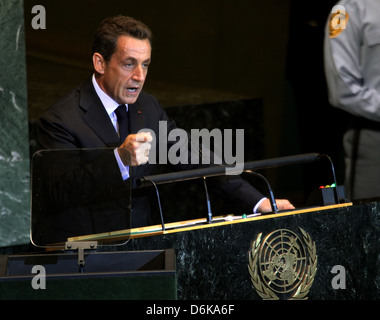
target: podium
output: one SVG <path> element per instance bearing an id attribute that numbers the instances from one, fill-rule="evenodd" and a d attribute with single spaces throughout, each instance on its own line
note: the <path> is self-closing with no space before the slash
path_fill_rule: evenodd
<path id="1" fill-rule="evenodd" d="M 342 299 L 378 299 L 380 295 L 380 271 L 378 258 L 380 253 L 379 241 L 380 237 L 380 202 L 369 202 L 353 205 L 349 203 L 246 218 L 225 216 L 211 224 L 201 220 L 194 220 L 166 225 L 166 230 L 162 231 L 160 225 L 131 230 L 130 241 L 124 246 L 128 250 L 145 250 L 174 248 L 176 256 L 178 299 L 226 299 L 230 300 L 291 299 L 333 300 Z M 122 231 L 111 234 L 103 235 L 105 240 L 115 237 L 122 238 Z"/>
<path id="2" fill-rule="evenodd" d="M 378 267 L 380 222 L 380 202 L 353 204 L 342 201 L 338 188 L 330 189 L 333 204 L 280 212 L 272 202 L 273 212 L 269 214 L 227 215 L 169 223 L 141 228 L 134 229 L 129 227 L 130 201 L 130 186 L 121 181 L 119 168 L 115 164 L 107 167 L 107 174 L 100 175 L 105 163 L 110 164 L 114 159 L 113 150 L 77 150 L 70 156 L 47 152 L 55 157 L 53 162 L 45 157 L 39 159 L 39 168 L 43 171 L 50 163 L 55 165 L 38 180 L 32 180 L 48 192 L 38 191 L 33 206 L 40 215 L 32 218 L 32 233 L 36 236 L 31 240 L 62 239 L 66 250 L 78 246 L 78 253 L 47 253 L 40 255 L 5 256 L 0 258 L 0 283 L 3 289 L 0 298 L 96 299 L 188 299 L 192 300 L 277 299 L 375 299 L 380 297 L 380 271 Z M 246 163 L 246 171 L 284 164 L 296 164 L 319 159 L 319 154 L 306 155 Z M 189 179 L 224 174 L 224 167 L 217 166 L 210 168 L 182 171 L 180 179 Z M 141 182 L 165 183 L 179 180 L 177 175 L 166 174 L 144 177 Z M 48 289 L 36 289 L 33 267 L 42 267 Z M 94 242 L 113 248 L 111 252 L 84 252 L 84 246 Z M 61 224 L 57 224 L 57 217 L 64 219 Z M 118 243 L 119 249 L 108 245 Z M 99 183 L 99 177 L 108 177 Z M 128 227 L 118 229 L 121 224 Z M 73 164 L 67 165 L 69 159 Z"/>

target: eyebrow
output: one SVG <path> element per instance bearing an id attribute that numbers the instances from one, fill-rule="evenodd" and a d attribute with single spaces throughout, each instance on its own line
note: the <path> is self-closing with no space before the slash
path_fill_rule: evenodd
<path id="1" fill-rule="evenodd" d="M 135 62 L 137 62 L 137 59 L 133 57 L 128 57 L 124 59 L 125 62 L 129 60 Z M 151 62 L 151 58 L 144 60 L 143 63 L 149 63 Z"/>

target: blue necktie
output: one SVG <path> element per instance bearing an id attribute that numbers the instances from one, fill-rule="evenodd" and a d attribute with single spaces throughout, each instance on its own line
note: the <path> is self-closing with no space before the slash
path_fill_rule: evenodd
<path id="1" fill-rule="evenodd" d="M 116 114 L 119 127 L 119 130 L 120 142 L 124 142 L 125 139 L 129 133 L 129 125 L 128 114 L 126 108 L 126 107 L 124 104 L 119 106 L 118 107 L 115 111 L 115 115 Z"/>

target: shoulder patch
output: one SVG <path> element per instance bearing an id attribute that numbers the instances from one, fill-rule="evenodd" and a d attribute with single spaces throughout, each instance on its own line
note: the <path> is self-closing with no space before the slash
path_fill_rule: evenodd
<path id="1" fill-rule="evenodd" d="M 343 13 L 339 10 L 335 11 L 337 12 L 333 12 L 330 14 L 329 23 L 329 37 L 331 38 L 335 38 L 345 30 L 349 19 L 349 14 L 346 12 Z"/>

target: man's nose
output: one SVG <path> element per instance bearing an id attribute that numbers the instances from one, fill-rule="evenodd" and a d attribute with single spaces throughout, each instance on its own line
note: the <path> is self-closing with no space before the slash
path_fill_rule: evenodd
<path id="1" fill-rule="evenodd" d="M 133 76 L 133 80 L 141 82 L 145 80 L 146 74 L 146 73 L 142 66 L 141 67 L 140 65 L 135 68 Z"/>

